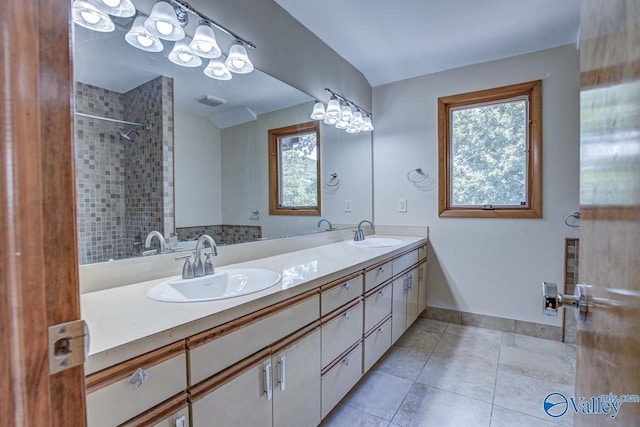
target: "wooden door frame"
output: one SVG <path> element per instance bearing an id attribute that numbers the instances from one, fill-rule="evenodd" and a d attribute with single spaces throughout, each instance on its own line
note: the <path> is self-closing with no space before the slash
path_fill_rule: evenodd
<path id="1" fill-rule="evenodd" d="M 27 426 L 86 425 L 83 365 L 49 376 L 47 330 L 49 325 L 80 319 L 77 255 L 72 131 L 73 127 L 72 104 L 73 86 L 70 48 L 70 1 L 50 0 L 10 0 L 5 3 L 0 17 L 1 45 L 0 66 L 2 70 L 0 121 L 2 176 L 0 180 L 0 228 L 4 240 L 0 248 L 0 345 L 4 353 L 0 360 L 0 410 L 4 424 Z"/>

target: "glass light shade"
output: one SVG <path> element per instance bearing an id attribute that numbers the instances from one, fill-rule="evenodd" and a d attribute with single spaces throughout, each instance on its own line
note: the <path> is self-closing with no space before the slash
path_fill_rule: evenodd
<path id="1" fill-rule="evenodd" d="M 347 127 L 346 132 L 351 134 L 355 134 L 360 132 L 360 128 L 358 126 L 351 124 Z"/>
<path id="2" fill-rule="evenodd" d="M 374 130 L 374 126 L 373 128 L 371 117 L 367 115 L 363 120 L 362 130 L 367 131 L 372 131 Z"/>
<path id="3" fill-rule="evenodd" d="M 335 125 L 336 125 L 338 121 L 336 117 L 334 117 L 326 116 L 323 122 L 328 125 L 334 126 Z"/>
<path id="4" fill-rule="evenodd" d="M 335 125 L 336 128 L 339 129 L 347 129 L 349 126 L 349 122 L 341 120 L 339 120 Z"/>
<path id="5" fill-rule="evenodd" d="M 156 37 L 149 33 L 144 27 L 145 17 L 140 16 L 135 19 L 131 28 L 125 36 L 125 40 L 132 46 L 144 51 L 153 52 L 159 52 L 163 50 L 163 46 L 159 38 Z"/>
<path id="6" fill-rule="evenodd" d="M 245 47 L 242 42 L 236 41 L 231 47 L 228 54 L 225 64 L 230 71 L 236 73 L 241 74 L 245 74 L 249 73 L 253 71 L 254 67 L 249 58 Z"/>
<path id="7" fill-rule="evenodd" d="M 361 112 L 359 111 L 361 110 L 357 110 L 353 113 L 353 117 L 351 121 L 354 125 L 359 126 L 363 123 L 363 117 Z"/>
<path id="8" fill-rule="evenodd" d="M 208 24 L 201 23 L 196 29 L 192 40 L 189 45 L 192 51 L 203 58 L 217 58 L 221 56 L 221 50 L 217 43 L 214 31 Z"/>
<path id="9" fill-rule="evenodd" d="M 93 0 L 94 4 L 102 10 L 110 15 L 118 17 L 130 17 L 135 15 L 136 11 L 135 7 L 131 1 L 132 0 Z"/>
<path id="10" fill-rule="evenodd" d="M 353 114 L 351 109 L 349 105 L 344 103 L 341 107 L 341 116 L 343 121 L 347 121 L 348 122 L 352 120 Z"/>
<path id="11" fill-rule="evenodd" d="M 168 57 L 170 61 L 178 65 L 188 67 L 199 67 L 202 63 L 202 59 L 193 52 L 185 41 L 177 41 L 174 46 Z"/>
<path id="12" fill-rule="evenodd" d="M 337 98 L 336 97 L 332 97 L 329 102 L 325 113 L 327 117 L 332 117 L 337 119 L 337 117 L 341 114 L 341 110 L 339 102 Z"/>
<path id="13" fill-rule="evenodd" d="M 324 104 L 317 100 L 316 100 L 315 104 L 314 104 L 312 113 L 310 117 L 311 119 L 316 120 L 320 120 L 324 119 L 325 115 L 325 109 Z"/>
<path id="14" fill-rule="evenodd" d="M 75 0 L 72 7 L 72 15 L 74 23 L 88 29 L 100 32 L 111 32 L 115 30 L 115 25 L 109 16 L 104 12 L 87 1 L 81 0 Z"/>
<path id="15" fill-rule="evenodd" d="M 150 15 L 145 21 L 144 26 L 148 32 L 157 37 L 165 40 L 176 41 L 184 38 L 185 34 L 183 29 L 178 21 L 175 11 L 172 5 L 164 1 L 159 1 L 154 5 Z"/>
<path id="16" fill-rule="evenodd" d="M 228 80 L 232 79 L 232 75 L 226 66 L 222 58 L 218 58 L 216 59 L 212 59 L 204 70 L 204 74 L 209 77 L 220 80 Z"/>

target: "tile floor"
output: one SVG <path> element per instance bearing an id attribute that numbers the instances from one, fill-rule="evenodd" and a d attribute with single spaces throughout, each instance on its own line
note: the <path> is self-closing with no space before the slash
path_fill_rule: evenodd
<path id="1" fill-rule="evenodd" d="M 574 395 L 575 345 L 498 331 L 419 318 L 350 393 L 342 401 L 323 423 L 322 427 L 375 427 L 462 426 L 466 427 L 537 426 L 572 425 L 572 419 L 569 412 L 560 418 L 552 419 L 543 410 L 542 403 L 546 395 L 554 391 Z"/>

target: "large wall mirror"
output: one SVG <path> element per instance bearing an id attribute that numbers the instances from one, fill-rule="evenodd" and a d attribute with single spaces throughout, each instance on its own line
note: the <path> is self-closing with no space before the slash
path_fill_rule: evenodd
<path id="1" fill-rule="evenodd" d="M 350 227 L 372 216 L 372 146 L 370 133 L 351 134 L 320 124 L 320 171 L 321 215 L 269 215 L 269 130 L 309 122 L 314 98 L 258 70 L 225 81 L 209 78 L 203 72 L 204 66 L 189 68 L 173 64 L 168 58 L 174 42 L 165 42 L 163 51 L 156 53 L 144 52 L 129 45 L 123 38 L 134 22 L 133 18 L 114 18 L 115 30 L 104 34 L 74 25 L 75 132 L 76 176 L 79 260 L 82 265 L 151 254 L 157 247 L 157 239 L 153 240 L 152 248 L 145 247 L 145 239 L 151 231 L 159 231 L 167 241 L 167 250 L 185 250 L 193 247 L 193 239 L 204 233 L 209 234 L 221 245 L 325 231 L 328 223 L 317 224 L 327 218 L 335 228 Z M 141 14 L 150 14 L 153 2 L 146 0 L 133 1 Z M 220 33 L 217 40 L 225 54 L 234 40 Z M 188 36 L 193 35 L 197 22 L 190 22 L 185 29 Z"/>

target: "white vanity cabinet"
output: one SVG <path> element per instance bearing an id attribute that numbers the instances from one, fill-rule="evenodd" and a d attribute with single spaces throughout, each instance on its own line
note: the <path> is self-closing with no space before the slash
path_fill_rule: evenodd
<path id="1" fill-rule="evenodd" d="M 336 309 L 350 302 L 359 297 L 363 294 L 363 274 L 357 273 L 325 285 L 321 286 L 321 316 L 325 316 Z"/>
<path id="2" fill-rule="evenodd" d="M 394 344 L 418 316 L 418 291 L 416 270 L 412 270 L 393 280 L 392 328 L 392 341 Z"/>
<path id="3" fill-rule="evenodd" d="M 320 334 L 319 323 L 315 323 L 279 343 L 239 363 L 190 389 L 193 426 L 219 425 L 224 426 L 264 426 L 293 427 L 319 424 L 321 419 L 320 358 Z"/>
<path id="4" fill-rule="evenodd" d="M 426 309 L 427 303 L 427 263 L 426 259 L 420 263 L 421 264 L 417 267 L 418 273 L 417 272 L 418 278 L 418 316 Z"/>
<path id="5" fill-rule="evenodd" d="M 160 413 L 165 410 L 157 406 L 165 406 L 171 402 L 186 403 L 186 353 L 184 347 L 184 342 L 179 342 L 142 355 L 88 376 L 86 380 L 87 388 L 87 417 L 88 425 L 97 427 L 106 426 L 111 427 L 125 423 L 129 425 L 136 425 L 127 422 L 146 412 L 153 411 Z"/>
<path id="6" fill-rule="evenodd" d="M 325 368 L 322 373 L 322 418 L 324 418 L 340 401 L 359 380 L 362 376 L 362 357 L 363 355 L 361 342 L 359 342 Z"/>
<path id="7" fill-rule="evenodd" d="M 363 372 L 367 372 L 385 353 L 391 346 L 391 326 L 392 322 L 391 315 L 388 315 L 385 319 L 365 334 L 364 343 Z"/>
<path id="8" fill-rule="evenodd" d="M 333 362 L 336 358 L 342 354 L 349 348 L 361 340 L 363 332 L 363 304 L 362 297 L 356 300 L 342 309 L 335 312 L 327 316 L 322 319 L 322 366 L 325 367 Z"/>

